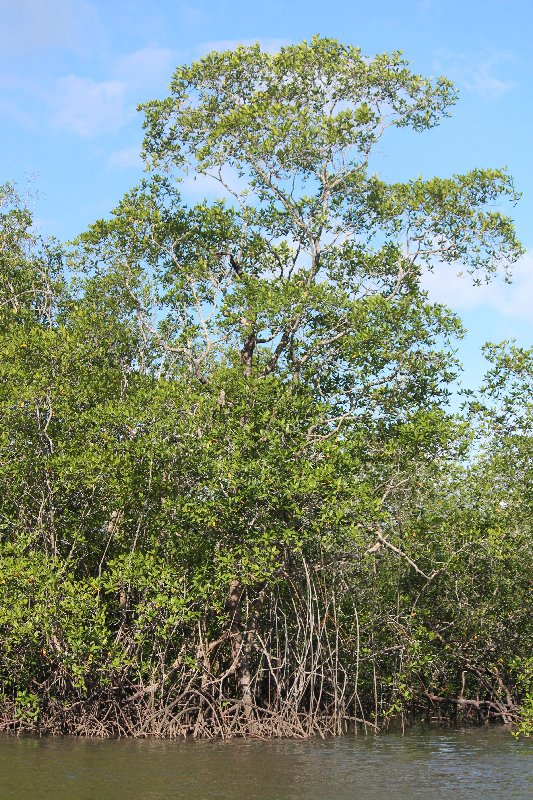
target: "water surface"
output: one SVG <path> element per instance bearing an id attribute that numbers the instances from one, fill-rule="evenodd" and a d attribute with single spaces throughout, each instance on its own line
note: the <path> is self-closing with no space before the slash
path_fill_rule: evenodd
<path id="1" fill-rule="evenodd" d="M 0 800 L 196 800 L 396 800 L 457 798 L 461 800 L 531 800 L 533 796 L 533 741 L 515 741 L 508 732 L 470 728 L 462 730 L 431 730 L 367 737 L 346 737 L 321 741 L 276 741 L 270 742 L 237 740 L 220 742 L 73 739 L 0 737 Z"/>

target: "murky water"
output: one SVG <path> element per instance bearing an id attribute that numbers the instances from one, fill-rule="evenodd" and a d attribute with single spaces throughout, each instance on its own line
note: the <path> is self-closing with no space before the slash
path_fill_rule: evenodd
<path id="1" fill-rule="evenodd" d="M 516 742 L 506 731 L 466 729 L 417 731 L 405 735 L 389 734 L 369 738 L 349 737 L 324 741 L 292 742 L 231 741 L 225 742 L 164 742 L 156 741 L 49 739 L 0 737 L 0 800 L 176 800 L 392 800 L 457 798 L 461 800 L 531 800 L 533 796 L 533 741 Z"/>

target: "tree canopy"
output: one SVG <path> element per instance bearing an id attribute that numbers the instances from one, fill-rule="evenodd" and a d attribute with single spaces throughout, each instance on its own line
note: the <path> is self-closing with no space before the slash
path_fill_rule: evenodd
<path id="1" fill-rule="evenodd" d="M 475 169 L 464 175 L 388 183 L 376 169 L 375 154 L 400 127 L 419 135 L 440 123 L 457 98 L 450 81 L 416 76 L 399 53 L 367 58 L 356 48 L 317 37 L 271 55 L 254 46 L 210 55 L 175 72 L 167 98 L 144 104 L 146 176 L 105 219 L 98 220 L 69 247 L 41 240 L 33 231 L 31 216 L 10 185 L 3 187 L 0 223 L 0 346 L 2 353 L 0 460 L 1 617 L 0 688 L 3 726 L 55 731 L 147 735 L 298 735 L 380 727 L 396 716 L 467 716 L 521 723 L 527 733 L 531 711 L 531 622 L 526 612 L 530 580 L 530 353 L 506 344 L 487 346 L 493 366 L 483 387 L 460 414 L 451 414 L 447 400 L 457 368 L 453 341 L 463 333 L 458 315 L 430 300 L 420 285 L 424 270 L 468 270 L 476 282 L 510 270 L 523 251 L 502 205 L 519 199 L 505 169 Z M 219 184 L 221 199 L 189 204 L 179 187 L 193 175 Z"/>

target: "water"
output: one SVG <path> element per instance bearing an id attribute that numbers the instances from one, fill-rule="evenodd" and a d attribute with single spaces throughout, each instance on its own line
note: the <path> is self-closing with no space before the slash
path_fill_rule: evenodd
<path id="1" fill-rule="evenodd" d="M 465 729 L 417 731 L 402 736 L 398 734 L 301 742 L 285 741 L 268 742 L 254 741 L 201 742 L 183 741 L 49 739 L 0 737 L 0 800 L 192 800 L 396 800 L 457 798 L 461 800 L 531 800 L 533 796 L 533 742 L 516 741 L 505 731 Z"/>

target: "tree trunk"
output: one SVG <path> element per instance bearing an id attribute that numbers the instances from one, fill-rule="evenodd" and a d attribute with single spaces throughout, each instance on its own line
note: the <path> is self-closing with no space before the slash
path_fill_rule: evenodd
<path id="1" fill-rule="evenodd" d="M 250 658 L 253 644 L 253 630 L 243 630 L 242 619 L 242 605 L 243 587 L 238 579 L 233 579 L 230 585 L 227 603 L 227 609 L 230 615 L 230 630 L 232 641 L 232 656 L 235 667 L 236 680 L 241 700 L 246 723 L 247 732 L 251 734 L 255 733 L 254 704 L 251 683 Z"/>

